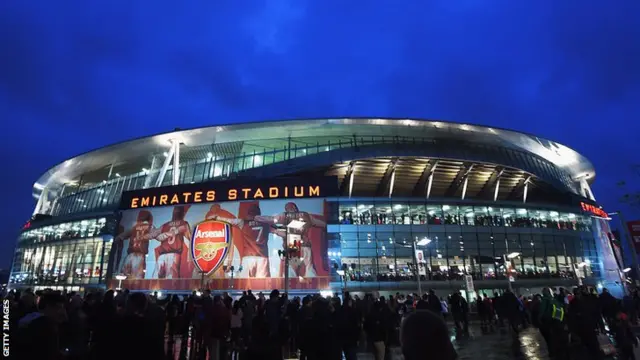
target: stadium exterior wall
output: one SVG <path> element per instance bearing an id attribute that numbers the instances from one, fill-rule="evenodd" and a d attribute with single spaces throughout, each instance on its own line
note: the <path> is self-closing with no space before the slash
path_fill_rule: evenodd
<path id="1" fill-rule="evenodd" d="M 104 170 L 104 152 L 126 152 L 128 145 L 141 147 L 149 141 L 141 139 L 96 151 L 95 168 L 85 167 L 88 175 L 70 176 L 69 164 L 91 164 L 92 152 L 76 157 L 47 172 L 34 187 L 38 200 L 34 219 L 25 226 L 16 246 L 9 287 L 57 287 L 74 290 L 120 286 L 114 275 L 127 275 L 121 286 L 137 290 L 184 292 L 204 287 L 235 291 L 246 287 L 261 290 L 284 286 L 284 267 L 278 254 L 286 240 L 298 249 L 289 271 L 291 292 L 351 290 L 384 292 L 417 289 L 416 274 L 420 277 L 423 289 L 465 289 L 465 275 L 472 276 L 476 290 L 505 289 L 511 276 L 513 287 L 524 293 L 540 286 L 574 286 L 580 282 L 621 292 L 620 270 L 608 227 L 588 185 L 595 173 L 589 161 L 562 145 L 511 131 L 447 123 L 448 128 L 405 137 L 406 125 L 400 128 L 384 123 L 391 136 L 370 133 L 383 126 L 369 121 L 329 123 L 331 136 L 310 141 L 308 131 L 300 136 L 274 137 L 261 141 L 262 151 L 247 153 L 248 141 L 259 142 L 259 138 L 241 140 L 243 144 L 217 142 L 208 147 L 196 144 L 189 146 L 188 131 L 153 137 L 170 143 L 161 153 L 139 154 Z M 205 276 L 197 263 L 214 255 L 195 253 L 200 243 L 227 241 L 227 251 L 215 268 Z M 437 164 L 460 162 L 460 170 L 444 185 L 442 193 L 430 196 L 433 173 L 444 180 L 446 172 L 434 172 Z M 228 238 L 208 239 L 198 238 L 205 226 L 217 226 L 216 222 L 228 223 Z M 535 139 L 542 149 L 553 148 L 576 161 L 560 163 L 546 150 L 537 149 L 522 138 Z M 515 174 L 512 187 L 499 196 L 501 174 L 506 170 Z M 408 186 L 402 172 L 418 164 L 425 164 Z M 383 174 L 369 185 L 366 174 L 384 160 Z M 139 155 L 147 155 L 147 167 L 136 171 Z M 305 223 L 301 229 L 291 230 L 288 223 L 296 219 Z M 528 184 L 535 184 L 535 199 L 527 201 Z M 191 197 L 172 202 L 173 195 L 186 193 Z M 476 180 L 475 196 L 464 196 Z M 483 179 L 481 167 L 493 171 Z M 132 207 L 131 198 L 138 198 L 137 206 Z M 318 135 L 328 127 L 318 125 Z M 482 137 L 496 137 L 499 141 L 488 141 Z M 233 133 L 233 125 L 221 131 Z M 239 134 L 249 126 L 239 125 Z M 472 181 L 471 168 L 478 174 Z"/>

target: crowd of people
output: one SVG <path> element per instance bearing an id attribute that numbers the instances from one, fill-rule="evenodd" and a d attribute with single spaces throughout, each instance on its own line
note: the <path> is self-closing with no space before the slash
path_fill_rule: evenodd
<path id="1" fill-rule="evenodd" d="M 488 295 L 480 292 L 470 303 L 458 290 L 445 297 L 438 297 L 433 289 L 420 296 L 415 294 L 380 297 L 368 294 L 361 297 L 347 293 L 326 297 L 315 295 L 290 298 L 274 289 L 268 296 L 248 290 L 234 300 L 228 293 L 214 294 L 207 290 L 182 297 L 175 294 L 160 300 L 156 294 L 110 290 L 103 294 L 96 292 L 83 295 L 49 290 L 34 293 L 30 291 L 10 292 L 6 298 L 11 304 L 11 352 L 18 359 L 159 359 L 163 358 L 196 360 L 241 359 L 281 359 L 294 357 L 305 360 L 326 359 L 357 359 L 359 352 L 372 352 L 376 360 L 390 359 L 391 348 L 400 348 L 406 360 L 423 359 L 452 360 L 457 357 L 446 321 L 452 321 L 457 335 L 464 338 L 469 334 L 470 314 L 478 319 L 483 333 L 508 330 L 516 336 L 523 327 L 536 326 L 547 343 L 550 355 L 557 359 L 566 359 L 578 347 L 584 350 L 585 358 L 599 359 L 602 352 L 598 334 L 612 334 L 622 359 L 633 359 L 633 348 L 637 341 L 631 330 L 631 323 L 637 321 L 640 298 L 637 293 L 618 302 L 605 288 L 600 295 L 583 287 L 570 292 L 560 288 L 557 293 L 547 288 L 539 295 L 524 297 L 509 291 Z"/>

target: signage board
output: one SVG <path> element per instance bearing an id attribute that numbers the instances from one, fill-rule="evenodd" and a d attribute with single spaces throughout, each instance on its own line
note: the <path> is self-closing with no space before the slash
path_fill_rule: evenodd
<path id="1" fill-rule="evenodd" d="M 603 218 L 608 219 L 609 217 L 606 211 L 604 211 L 601 207 L 583 202 L 580 203 L 580 204 L 583 211 L 592 215 L 595 216 Z"/>
<path id="2" fill-rule="evenodd" d="M 230 224 L 224 222 L 213 220 L 205 220 L 195 226 L 191 242 L 192 258 L 199 270 L 206 275 L 208 275 L 220 266 L 228 253 L 231 242 L 231 228 Z"/>
<path id="3" fill-rule="evenodd" d="M 326 221 L 329 208 L 325 199 L 309 198 L 305 199 L 290 199 L 235 201 L 207 204 L 194 204 L 123 210 L 111 252 L 113 274 L 126 275 L 120 287 L 138 291 L 191 291 L 199 288 L 216 289 L 251 289 L 255 291 L 266 291 L 284 287 L 285 272 L 290 274 L 289 285 L 292 290 L 324 290 L 329 288 L 331 277 L 328 256 L 328 245 Z M 299 251 L 295 260 L 290 262 L 287 269 L 279 254 L 284 249 L 287 241 L 298 244 Z M 119 283 L 109 279 L 108 285 L 115 288 Z"/>
<path id="4" fill-rule="evenodd" d="M 637 220 L 633 221 L 628 221 L 627 224 L 628 230 L 634 246 L 637 253 L 640 253 L 640 220 Z"/>
<path id="5" fill-rule="evenodd" d="M 171 186 L 138 190 L 123 193 L 120 205 L 121 210 L 204 203 L 236 201 L 314 198 L 330 197 L 339 195 L 338 190 L 338 182 L 336 177 L 322 177 L 313 179 L 303 178 L 268 179 L 257 181 L 234 181 L 212 182 Z"/>

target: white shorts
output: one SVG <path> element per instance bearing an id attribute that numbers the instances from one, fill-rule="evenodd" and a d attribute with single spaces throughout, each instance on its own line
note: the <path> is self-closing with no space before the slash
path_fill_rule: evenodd
<path id="1" fill-rule="evenodd" d="M 180 277 L 180 254 L 176 253 L 166 253 L 158 256 L 156 264 L 153 275 L 153 279 L 175 279 Z"/>
<path id="2" fill-rule="evenodd" d="M 242 271 L 236 276 L 239 278 L 266 278 L 270 277 L 269 265 L 269 261 L 268 257 L 254 256 L 244 256 L 241 261 Z"/>
<path id="3" fill-rule="evenodd" d="M 126 255 L 121 268 L 121 273 L 125 275 L 130 279 L 144 279 L 146 265 L 145 256 L 144 254 L 136 253 L 130 253 Z"/>
<path id="4" fill-rule="evenodd" d="M 313 265 L 313 260 L 311 247 L 303 246 L 301 249 L 301 254 L 300 258 L 294 258 L 290 260 L 289 276 L 298 277 L 303 277 L 307 278 L 316 277 L 317 275 Z"/>

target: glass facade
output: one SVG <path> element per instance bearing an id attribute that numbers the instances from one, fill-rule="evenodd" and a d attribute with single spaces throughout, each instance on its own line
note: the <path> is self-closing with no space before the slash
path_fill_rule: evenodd
<path id="1" fill-rule="evenodd" d="M 359 198 L 345 199 L 328 199 L 327 227 L 328 247 L 327 252 L 333 282 L 342 281 L 337 270 L 344 270 L 346 279 L 356 288 L 358 283 L 370 283 L 374 287 L 393 287 L 394 282 L 415 281 L 416 271 L 424 281 L 461 281 L 465 275 L 470 275 L 476 280 L 500 280 L 509 275 L 519 279 L 549 279 L 574 280 L 578 278 L 601 277 L 600 260 L 592 231 L 592 218 L 582 213 L 528 207 L 443 203 L 412 199 Z M 21 234 L 14 258 L 10 281 L 13 286 L 73 288 L 104 285 L 108 270 L 109 258 L 116 221 L 114 217 L 97 217 L 26 230 Z M 417 262 L 413 248 L 414 244 L 424 257 Z"/>
<path id="2" fill-rule="evenodd" d="M 472 275 L 475 280 L 505 279 L 506 273 L 520 279 L 533 279 L 554 278 L 573 279 L 580 277 L 601 276 L 596 265 L 599 260 L 591 230 L 591 218 L 583 214 L 539 209 L 510 207 L 436 204 L 429 202 L 402 201 L 390 199 L 360 200 L 345 200 L 330 203 L 332 211 L 328 228 L 330 261 L 334 269 L 348 269 L 346 277 L 350 281 L 368 282 L 381 281 L 414 281 L 416 271 L 413 247 L 415 241 L 417 250 L 422 250 L 425 261 L 418 262 L 421 279 L 435 281 L 462 280 L 464 275 Z M 334 281 L 340 281 L 336 272 Z"/>
<path id="3" fill-rule="evenodd" d="M 200 149 L 182 149 L 181 153 L 184 158 L 180 164 L 179 184 L 196 183 L 227 178 L 233 174 L 285 161 L 336 150 L 375 145 L 411 144 L 425 149 L 430 148 L 441 153 L 443 148 L 449 149 L 453 158 L 467 158 L 471 153 L 492 162 L 519 169 L 534 174 L 560 189 L 575 191 L 575 184 L 565 172 L 552 164 L 525 152 L 513 149 L 492 147 L 484 145 L 447 140 L 437 140 L 411 137 L 385 136 L 358 137 L 349 135 L 342 137 L 322 137 L 287 139 L 274 139 L 255 141 L 244 143 L 236 150 L 213 154 L 211 145 Z M 149 164 L 142 163 L 139 169 L 131 171 L 136 166 L 128 166 L 128 172 L 119 173 L 113 172 L 99 176 L 99 183 L 84 185 L 82 179 L 64 187 L 56 199 L 51 199 L 52 205 L 48 212 L 54 216 L 72 214 L 111 208 L 115 208 L 119 202 L 122 192 L 141 189 L 155 186 L 165 154 L 154 154 L 154 160 Z M 169 186 L 172 182 L 172 166 L 169 167 L 160 186 Z"/>
<path id="4" fill-rule="evenodd" d="M 113 238 L 115 219 L 103 217 L 99 217 L 35 228 L 22 232 L 15 251 L 10 278 L 10 284 L 17 286 L 27 286 L 37 288 L 44 286 L 49 287 L 62 287 L 78 290 L 82 287 L 97 286 L 104 284 L 108 266 L 108 260 Z"/>

